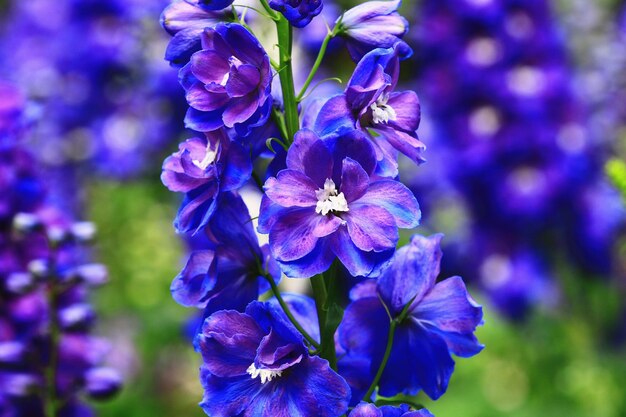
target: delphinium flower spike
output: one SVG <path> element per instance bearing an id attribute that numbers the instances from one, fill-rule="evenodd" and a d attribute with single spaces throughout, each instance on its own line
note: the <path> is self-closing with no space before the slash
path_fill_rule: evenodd
<path id="1" fill-rule="evenodd" d="M 210 19 L 230 9 L 207 8 L 204 2 L 175 3 L 164 12 L 163 24 L 174 36 L 167 56 L 181 66 L 180 81 L 190 107 L 186 119 L 187 127 L 203 132 L 206 139 L 187 140 L 163 165 L 162 181 L 170 190 L 186 193 L 175 224 L 179 232 L 192 236 L 194 252 L 171 286 L 173 298 L 182 305 L 203 309 L 203 325 L 198 329 L 194 344 L 203 359 L 200 375 L 205 397 L 200 404 L 209 416 L 310 417 L 433 417 L 427 410 L 397 402 L 383 407 L 362 403 L 376 400 L 376 393 L 415 395 L 421 388 L 434 398 L 443 394 L 452 371 L 450 352 L 463 356 L 475 355 L 482 347 L 472 335 L 483 314 L 457 276 L 435 286 L 438 264 L 435 254 L 439 239 L 414 238 L 410 245 L 397 251 L 401 230 L 418 227 L 421 215 L 417 199 L 398 179 L 398 152 L 404 153 L 417 163 L 423 162 L 424 145 L 416 138 L 421 112 L 416 93 L 396 90 L 401 60 L 411 55 L 409 46 L 400 39 L 408 29 L 406 20 L 397 13 L 399 1 L 369 1 L 343 14 L 329 30 L 297 94 L 294 70 L 305 66 L 294 60 L 294 31 L 308 25 L 322 11 L 322 1 L 260 1 L 258 17 L 270 20 L 276 26 L 277 42 L 264 44 L 254 25 L 243 21 L 215 22 Z M 337 36 L 346 36 L 352 56 L 359 61 L 344 93 L 328 97 L 312 86 L 321 69 L 330 40 Z M 361 328 L 363 339 L 397 325 L 397 347 L 381 357 L 379 342 L 371 348 L 343 343 Z M 349 288 L 362 281 L 375 284 L 377 278 L 395 291 L 394 296 L 366 297 L 363 285 L 355 288 L 364 296 L 347 306 Z M 310 278 L 313 295 L 282 293 L 278 283 L 282 275 L 299 280 Z M 394 316 L 374 317 L 381 325 L 370 331 L 354 312 L 364 306 L 363 317 L 376 316 L 388 304 Z M 267 236 L 268 244 L 261 246 L 252 226 L 257 221 L 256 232 Z M 413 278 L 406 272 L 420 272 Z"/>

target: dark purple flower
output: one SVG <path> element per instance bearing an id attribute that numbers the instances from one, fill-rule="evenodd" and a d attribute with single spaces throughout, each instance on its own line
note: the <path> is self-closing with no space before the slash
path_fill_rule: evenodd
<path id="1" fill-rule="evenodd" d="M 259 295 L 269 290 L 269 284 L 263 276 L 264 272 L 279 281 L 280 270 L 270 257 L 267 246 L 259 247 L 258 241 L 247 208 L 241 198 L 233 193 L 223 193 L 218 200 L 216 211 L 205 230 L 209 238 L 209 247 L 193 251 L 185 267 L 173 281 L 171 287 L 173 297 L 180 305 L 204 308 L 207 316 L 220 309 L 234 309 L 242 312 L 250 302 L 257 299 Z"/>
<path id="2" fill-rule="evenodd" d="M 93 368 L 88 371 L 85 376 L 86 384 L 85 388 L 90 397 L 97 399 L 107 399 L 115 395 L 120 389 L 122 382 L 120 374 L 112 368 L 100 367 L 98 368 Z"/>
<path id="3" fill-rule="evenodd" d="M 173 65 L 181 66 L 188 63 L 193 53 L 202 49 L 201 42 L 201 36 L 205 28 L 214 26 L 232 16 L 232 11 L 217 10 L 223 8 L 210 9 L 194 4 L 190 1 L 182 0 L 176 0 L 165 8 L 161 16 L 161 24 L 165 30 L 173 36 L 167 47 L 165 55 L 165 59 Z"/>
<path id="4" fill-rule="evenodd" d="M 0 80 L 0 141 L 2 141 L 6 138 L 15 136 L 20 125 L 20 115 L 22 114 L 24 106 L 24 98 L 17 88 L 11 84 L 6 83 Z"/>
<path id="5" fill-rule="evenodd" d="M 391 48 L 398 43 L 399 54 L 402 59 L 409 58 L 412 54 L 411 48 L 401 39 L 408 31 L 409 25 L 406 19 L 397 13 L 402 1 L 400 0 L 392 0 L 388 1 L 367 1 L 352 8 L 345 12 L 338 22 L 341 26 L 339 33 L 347 38 L 347 45 L 352 59 L 356 62 L 360 61 L 364 55 L 377 48 Z"/>
<path id="6" fill-rule="evenodd" d="M 314 17 L 320 14 L 323 8 L 323 4 L 322 0 L 269 0 L 269 4 L 271 8 L 282 13 L 292 26 L 299 28 L 302 28 L 309 24 Z"/>
<path id="7" fill-rule="evenodd" d="M 179 151 L 173 154 L 164 161 L 161 179 L 165 186 L 172 191 L 185 193 L 185 197 L 181 205 L 174 224 L 178 232 L 191 232 L 196 233 L 206 226 L 216 207 L 216 199 L 220 193 L 237 189 L 244 185 L 250 177 L 252 170 L 252 166 L 249 155 L 242 146 L 235 142 L 231 142 L 223 128 L 205 133 L 205 138 L 195 138 L 189 139 L 179 145 Z"/>
<path id="8" fill-rule="evenodd" d="M 364 56 L 357 66 L 344 93 L 330 98 L 322 108 L 315 123 L 315 130 L 323 137 L 336 135 L 345 129 L 355 128 L 367 132 L 374 143 L 378 162 L 377 173 L 382 176 L 396 177 L 398 173 L 397 152 L 401 152 L 418 164 L 424 161 L 422 156 L 425 146 L 417 137 L 416 131 L 420 121 L 420 104 L 417 95 L 412 91 L 393 92 L 398 81 L 399 69 L 398 47 L 386 49 L 375 49 Z"/>
<path id="9" fill-rule="evenodd" d="M 207 318 L 196 341 L 204 362 L 201 368 L 201 379 L 205 392 L 201 405 L 205 412 L 213 417 L 271 417 L 302 416 L 335 417 L 347 412 L 349 394 L 349 388 L 345 381 L 331 369 L 327 361 L 315 356 L 310 356 L 301 336 L 280 310 L 267 303 L 253 302 L 246 309 L 245 313 L 233 311 L 219 311 Z"/>
<path id="10" fill-rule="evenodd" d="M 318 138 L 312 131 L 302 130 L 296 134 L 295 141 L 287 153 L 286 169 L 266 181 L 259 222 L 259 233 L 269 233 L 270 251 L 288 277 L 309 277 L 327 270 L 337 256 L 353 276 L 376 276 L 393 254 L 398 238 L 398 228 L 412 228 L 418 225 L 420 217 L 419 205 L 413 195 L 402 183 L 392 180 L 371 178 L 376 165 L 373 147 L 363 133 L 354 130 L 337 137 L 325 140 Z"/>
<path id="11" fill-rule="evenodd" d="M 373 404 L 369 403 L 361 402 L 352 410 L 348 417 L 435 417 L 428 410 L 424 409 L 415 411 L 411 411 L 408 405 L 404 404 L 398 407 L 388 406 L 377 407 Z"/>
<path id="12" fill-rule="evenodd" d="M 185 119 L 186 127 L 203 132 L 214 130 L 223 126 L 236 129 L 239 136 L 246 136 L 252 128 L 264 125 L 268 118 L 272 106 L 271 87 L 272 74 L 269 57 L 257 39 L 243 25 L 231 23 L 221 23 L 213 28 L 206 28 L 201 36 L 202 49 L 191 56 L 190 62 L 181 69 L 179 75 L 180 82 L 186 92 L 186 97 L 190 106 Z"/>
<path id="13" fill-rule="evenodd" d="M 439 246 L 442 234 L 426 238 L 415 234 L 410 244 L 398 250 L 388 268 L 383 271 L 375 288 L 371 283 L 361 284 L 368 287 L 355 293 L 359 297 L 348 306 L 342 323 L 339 328 L 339 341 L 348 354 L 341 361 L 349 361 L 355 358 L 371 358 L 369 381 L 365 385 L 371 382 L 381 362 L 386 345 L 391 317 L 397 319 L 407 304 L 410 304 L 407 317 L 397 325 L 390 357 L 379 384 L 379 394 L 388 398 L 402 392 L 413 396 L 421 389 L 433 399 L 437 399 L 445 392 L 454 368 L 451 353 L 463 357 L 473 356 L 482 350 L 483 345 L 479 344 L 474 334 L 476 327 L 482 323 L 482 308 L 475 303 L 469 295 L 461 278 L 456 276 L 436 283 L 441 257 Z M 353 402 L 360 400 L 354 396 L 363 393 L 353 389 Z"/>

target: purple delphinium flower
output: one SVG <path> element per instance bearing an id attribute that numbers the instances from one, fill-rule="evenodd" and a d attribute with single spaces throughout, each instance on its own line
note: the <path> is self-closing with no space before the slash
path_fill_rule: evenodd
<path id="1" fill-rule="evenodd" d="M 229 192 L 221 195 L 218 199 L 216 212 L 205 230 L 209 244 L 201 250 L 196 250 L 192 252 L 186 265 L 172 283 L 171 288 L 173 298 L 179 303 L 185 306 L 205 308 L 205 315 L 209 315 L 220 309 L 234 309 L 242 312 L 250 302 L 257 299 L 259 295 L 269 290 L 269 285 L 262 274 L 267 274 L 279 280 L 281 271 L 269 255 L 269 250 L 267 246 L 260 247 L 246 206 L 239 195 Z"/>
<path id="2" fill-rule="evenodd" d="M 252 170 L 251 160 L 248 154 L 242 146 L 235 142 L 231 142 L 223 128 L 209 132 L 205 132 L 205 138 L 191 138 L 179 145 L 179 151 L 173 154 L 164 161 L 161 178 L 164 185 L 172 191 L 185 193 L 185 197 L 179 210 L 174 224 L 178 232 L 191 232 L 196 233 L 206 226 L 217 206 L 216 199 L 220 193 L 237 189 L 244 185 L 250 177 Z"/>
<path id="3" fill-rule="evenodd" d="M 17 134 L 18 129 L 20 125 L 20 116 L 23 110 L 24 104 L 24 98 L 15 86 L 0 80 L 0 141 L 3 141 L 6 137 L 10 138 Z"/>
<path id="4" fill-rule="evenodd" d="M 245 313 L 233 311 L 219 311 L 207 318 L 195 342 L 202 355 L 201 379 L 205 392 L 201 405 L 205 412 L 213 417 L 229 417 L 233 416 L 250 417 L 302 416 L 335 417 L 347 412 L 349 394 L 349 388 L 345 381 L 331 369 L 327 361 L 317 356 L 310 356 L 301 336 L 280 310 L 269 304 L 254 301 L 247 307 Z"/>
<path id="5" fill-rule="evenodd" d="M 163 10 L 161 17 L 161 24 L 168 33 L 173 36 L 167 47 L 165 55 L 165 59 L 173 65 L 180 66 L 184 65 L 188 63 L 192 54 L 198 51 L 202 48 L 201 43 L 201 36 L 205 28 L 214 26 L 232 16 L 231 10 L 206 9 L 200 5 L 193 5 L 191 1 L 181 0 L 176 0 Z"/>
<path id="6" fill-rule="evenodd" d="M 402 183 L 393 180 L 372 178 L 376 163 L 373 147 L 363 133 L 354 130 L 334 138 L 323 140 L 311 131 L 302 130 L 297 133 L 293 144 L 287 153 L 286 168 L 267 180 L 264 186 L 266 193 L 262 200 L 258 231 L 262 233 L 269 233 L 269 243 L 272 254 L 288 277 L 309 277 L 327 270 L 337 256 L 353 276 L 376 276 L 393 254 L 398 238 L 398 228 L 412 228 L 418 225 L 421 213 L 416 199 Z"/>
<path id="7" fill-rule="evenodd" d="M 424 144 L 418 140 L 416 132 L 420 121 L 420 104 L 417 95 L 412 91 L 393 92 L 398 81 L 399 67 L 398 46 L 386 49 L 375 49 L 364 56 L 357 66 L 344 93 L 330 98 L 321 109 L 315 124 L 315 130 L 323 137 L 336 135 L 344 129 L 355 128 L 367 132 L 375 145 L 378 164 L 377 173 L 382 176 L 396 177 L 398 173 L 397 151 L 401 152 L 417 163 L 423 162 L 422 153 L 425 148 Z"/>
<path id="8" fill-rule="evenodd" d="M 483 347 L 474 336 L 475 328 L 482 323 L 482 308 L 473 301 L 460 277 L 453 277 L 436 283 L 441 261 L 440 241 L 443 235 L 435 235 L 428 238 L 415 235 L 409 244 L 398 250 L 388 268 L 384 269 L 375 287 L 371 282 L 363 284 L 366 288 L 354 293 L 358 296 L 347 308 L 343 321 L 339 328 L 339 341 L 347 353 L 343 360 L 351 361 L 351 357 L 369 358 L 371 362 L 368 385 L 377 371 L 384 353 L 390 324 L 390 318 L 397 319 L 409 303 L 406 317 L 396 327 L 391 354 L 379 383 L 379 394 L 388 397 L 401 393 L 413 395 L 422 390 L 433 399 L 439 398 L 446 390 L 454 368 L 451 353 L 463 357 L 470 357 L 481 351 Z M 360 400 L 354 396 L 363 393 L 358 389 L 353 389 L 353 402 Z"/>
<path id="9" fill-rule="evenodd" d="M 282 13 L 292 26 L 299 28 L 302 28 L 309 24 L 314 17 L 320 14 L 323 8 L 323 4 L 322 0 L 269 0 L 269 4 L 271 8 Z"/>
<path id="10" fill-rule="evenodd" d="M 398 43 L 399 54 L 402 59 L 406 59 L 412 55 L 412 49 L 401 39 L 408 31 L 409 25 L 406 19 L 398 14 L 397 11 L 401 4 L 401 0 L 391 0 L 389 1 L 367 1 L 352 8 L 345 12 L 338 22 L 341 26 L 338 33 L 347 38 L 347 46 L 352 59 L 356 62 L 360 61 L 365 54 L 377 48 L 390 48 Z"/>
<path id="11" fill-rule="evenodd" d="M 411 411 L 408 405 L 403 404 L 398 407 L 388 406 L 377 407 L 373 404 L 369 403 L 361 402 L 352 410 L 348 417 L 435 417 L 428 410 L 424 409 L 415 411 Z"/>
<path id="12" fill-rule="evenodd" d="M 269 57 L 257 39 L 243 25 L 231 23 L 221 23 L 213 28 L 206 28 L 201 36 L 202 49 L 191 56 L 190 62 L 180 70 L 179 79 L 186 92 L 186 97 L 190 106 L 185 119 L 186 127 L 203 132 L 223 127 L 234 128 L 240 136 L 246 136 L 252 128 L 264 125 L 268 118 L 272 106 L 271 87 L 272 74 Z"/>

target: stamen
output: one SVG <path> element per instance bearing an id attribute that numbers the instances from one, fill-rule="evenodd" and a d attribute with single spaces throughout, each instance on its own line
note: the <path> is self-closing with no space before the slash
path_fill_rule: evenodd
<path id="1" fill-rule="evenodd" d="M 257 369 L 253 362 L 247 369 L 247 373 L 250 374 L 252 379 L 254 379 L 260 376 L 262 385 L 267 382 L 272 381 L 272 379 L 282 376 L 282 371 L 276 371 L 260 369 Z"/>
<path id="2" fill-rule="evenodd" d="M 316 196 L 318 200 L 315 211 L 319 214 L 326 215 L 330 212 L 345 212 L 349 211 L 347 201 L 343 192 L 338 193 L 334 181 L 331 179 L 326 179 L 323 189 L 318 189 L 316 192 Z"/>
<path id="3" fill-rule="evenodd" d="M 372 111 L 372 120 L 374 124 L 388 123 L 390 119 L 391 121 L 396 120 L 397 116 L 396 112 L 391 106 L 387 104 L 389 98 L 388 95 L 383 95 L 374 103 L 369 107 Z"/>
<path id="4" fill-rule="evenodd" d="M 217 156 L 217 150 L 214 151 L 211 147 L 211 143 L 207 143 L 207 145 L 206 152 L 204 157 L 201 161 L 197 160 L 192 160 L 192 163 L 197 167 L 203 170 L 206 170 L 208 166 L 214 162 Z"/>

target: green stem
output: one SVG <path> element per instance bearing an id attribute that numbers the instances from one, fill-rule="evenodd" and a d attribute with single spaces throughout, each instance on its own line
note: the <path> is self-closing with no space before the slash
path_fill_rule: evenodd
<path id="1" fill-rule="evenodd" d="M 293 39 L 293 29 L 290 23 L 284 17 L 280 16 L 276 23 L 278 37 L 279 57 L 279 65 L 281 69 L 279 73 L 283 98 L 284 110 L 287 133 L 286 141 L 288 145 L 292 144 L 294 135 L 299 129 L 299 120 L 296 96 L 295 91 L 291 58 Z"/>
<path id="2" fill-rule="evenodd" d="M 386 367 L 389 357 L 391 353 L 395 331 L 397 324 L 397 320 L 393 320 L 390 322 L 390 326 L 387 338 L 387 344 L 383 358 L 375 376 L 368 390 L 363 397 L 362 401 L 367 401 L 369 402 L 374 391 L 379 382 Z"/>
<path id="3" fill-rule="evenodd" d="M 304 328 L 300 324 L 293 315 L 290 310 L 288 306 L 282 297 L 278 288 L 271 276 L 265 275 L 266 280 L 269 282 L 273 295 L 275 296 L 281 307 L 291 322 L 302 335 L 309 343 L 311 345 L 317 349 L 320 349 L 320 344 L 312 338 Z"/>
<path id="4" fill-rule="evenodd" d="M 328 33 L 324 39 L 319 52 L 311 70 L 305 82 L 296 99 L 297 102 L 301 102 L 316 74 L 322 62 L 326 52 L 328 45 L 330 41 L 335 35 L 335 30 Z"/>
<path id="5" fill-rule="evenodd" d="M 283 139 L 287 140 L 288 135 L 286 126 L 284 116 L 279 110 L 274 107 L 272 109 L 272 117 L 280 132 Z"/>
<path id="6" fill-rule="evenodd" d="M 319 349 L 319 355 L 331 362 L 331 367 L 333 366 L 331 361 L 332 357 L 331 353 L 328 347 L 329 342 L 328 335 L 325 331 L 327 320 L 327 310 L 325 306 L 328 294 L 327 293 L 325 281 L 323 275 L 316 275 L 310 279 L 316 306 L 320 332 L 321 345 Z M 332 345 L 334 351 L 334 339 Z"/>
<path id="7" fill-rule="evenodd" d="M 58 303 L 58 293 L 55 285 L 56 281 L 53 276 L 49 284 L 48 291 L 48 306 L 50 318 L 50 359 L 45 374 L 46 379 L 45 402 L 45 413 L 46 417 L 56 417 L 57 409 L 56 376 L 58 364 L 58 348 L 60 336 L 60 327 L 57 313 Z"/>

